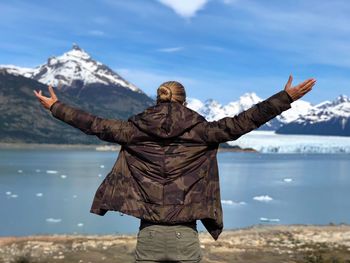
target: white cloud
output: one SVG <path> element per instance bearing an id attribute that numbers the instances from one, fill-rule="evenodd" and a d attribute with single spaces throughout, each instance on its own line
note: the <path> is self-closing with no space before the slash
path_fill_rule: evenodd
<path id="1" fill-rule="evenodd" d="M 198 11 L 204 7 L 209 0 L 157 0 L 161 3 L 169 7 L 174 10 L 177 14 L 183 17 L 188 18 L 193 17 Z"/>
<path id="2" fill-rule="evenodd" d="M 157 51 L 169 53 L 175 52 L 185 49 L 182 47 L 173 47 L 169 48 L 165 48 L 157 49 Z"/>

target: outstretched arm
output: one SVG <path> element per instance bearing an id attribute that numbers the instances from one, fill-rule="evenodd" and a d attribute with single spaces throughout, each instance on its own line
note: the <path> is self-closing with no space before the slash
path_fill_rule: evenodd
<path id="1" fill-rule="evenodd" d="M 41 94 L 41 90 L 38 92 L 34 91 L 40 102 L 46 109 L 50 110 L 53 116 L 58 119 L 72 126 L 81 130 L 86 134 L 90 135 L 94 135 L 102 140 L 122 144 L 126 143 L 130 140 L 132 133 L 133 125 L 129 122 L 121 120 L 109 119 L 104 119 L 68 105 L 58 100 L 51 86 L 48 87 L 49 91 L 51 95 L 51 98 L 46 97 Z"/>
<path id="2" fill-rule="evenodd" d="M 221 142 L 236 140 L 241 136 L 259 127 L 291 107 L 291 103 L 303 96 L 312 89 L 316 81 L 315 79 L 309 79 L 294 87 L 291 86 L 292 80 L 292 76 L 290 76 L 285 88 L 267 99 L 256 104 L 248 110 L 244 111 L 233 117 L 226 117 L 216 121 L 201 123 L 198 128 L 201 132 L 204 140 L 209 143 L 223 143 Z"/>

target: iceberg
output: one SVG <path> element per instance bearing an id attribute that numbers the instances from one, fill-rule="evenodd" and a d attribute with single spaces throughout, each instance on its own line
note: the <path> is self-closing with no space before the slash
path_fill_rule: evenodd
<path id="1" fill-rule="evenodd" d="M 283 181 L 288 183 L 294 181 L 290 178 L 284 178 Z"/>
<path id="2" fill-rule="evenodd" d="M 281 220 L 277 218 L 274 219 L 271 219 L 263 217 L 260 217 L 260 221 L 267 222 L 278 222 Z"/>
<path id="3" fill-rule="evenodd" d="M 62 221 L 62 219 L 58 218 L 57 219 L 53 218 L 46 218 L 46 222 L 51 223 L 58 223 Z"/>
<path id="4" fill-rule="evenodd" d="M 56 174 L 59 172 L 55 170 L 46 170 L 46 173 L 51 174 Z"/>

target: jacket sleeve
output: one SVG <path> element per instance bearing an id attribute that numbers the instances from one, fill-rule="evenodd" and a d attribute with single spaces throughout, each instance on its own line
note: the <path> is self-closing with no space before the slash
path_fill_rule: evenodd
<path id="1" fill-rule="evenodd" d="M 122 144 L 126 144 L 131 139 L 133 127 L 133 124 L 127 121 L 112 119 L 104 119 L 68 105 L 60 101 L 56 101 L 50 108 L 52 115 L 56 118 L 82 131 L 88 135 L 95 135 L 100 139 L 105 141 L 117 143 Z"/>
<path id="2" fill-rule="evenodd" d="M 204 140 L 208 143 L 220 143 L 237 139 L 241 136 L 259 127 L 291 107 L 293 100 L 285 90 L 282 90 L 267 99 L 256 104 L 252 107 L 245 111 L 244 111 L 233 117 L 226 117 L 216 121 L 201 123 L 205 127 L 200 127 L 203 133 Z"/>

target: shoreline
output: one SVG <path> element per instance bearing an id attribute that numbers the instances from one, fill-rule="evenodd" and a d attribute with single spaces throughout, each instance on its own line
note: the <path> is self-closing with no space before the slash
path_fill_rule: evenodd
<path id="1" fill-rule="evenodd" d="M 302 224 L 286 225 L 255 225 L 243 228 L 224 230 L 216 242 L 208 232 L 199 232 L 200 245 L 203 256 L 203 263 L 222 263 L 233 262 L 237 263 L 250 262 L 269 263 L 292 262 L 321 262 L 325 263 L 332 262 L 346 263 L 350 262 L 350 224 L 333 224 L 324 225 L 306 225 Z M 133 262 L 134 252 L 136 244 L 136 234 L 115 234 L 105 235 L 75 234 L 70 235 L 64 234 L 59 235 L 40 235 L 13 237 L 0 237 L 0 262 L 57 262 L 58 258 L 60 262 Z"/>
<path id="2" fill-rule="evenodd" d="M 108 151 L 119 151 L 120 147 L 118 144 L 113 145 L 109 144 L 109 145 L 94 144 L 88 145 L 90 144 L 60 144 L 38 143 L 8 143 L 0 142 L 0 150 L 3 149 L 53 149 L 70 150 L 74 149 L 79 150 L 85 150 Z M 217 152 L 259 152 L 251 148 L 242 149 L 223 147 L 219 147 Z"/>
<path id="3" fill-rule="evenodd" d="M 59 144 L 39 143 L 6 143 L 0 142 L 0 149 L 94 149 L 95 151 L 96 147 L 99 147 L 103 146 L 105 145 L 100 145 L 90 144 L 92 145 L 84 144 Z"/>

